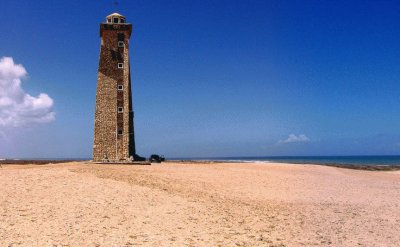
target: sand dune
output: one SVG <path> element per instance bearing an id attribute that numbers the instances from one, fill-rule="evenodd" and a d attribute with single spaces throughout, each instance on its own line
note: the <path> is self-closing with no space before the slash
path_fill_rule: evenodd
<path id="1" fill-rule="evenodd" d="M 197 164 L 165 163 L 161 165 L 145 166 L 96 165 L 75 162 L 63 164 L 45 165 L 4 165 L 0 170 L 0 246 L 315 246 L 397 246 L 400 242 L 400 172 L 383 172 L 361 171 L 322 166 L 277 164 Z"/>

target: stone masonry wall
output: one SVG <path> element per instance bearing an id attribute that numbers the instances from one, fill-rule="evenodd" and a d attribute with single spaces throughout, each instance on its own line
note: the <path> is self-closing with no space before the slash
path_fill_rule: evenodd
<path id="1" fill-rule="evenodd" d="M 93 160 L 97 162 L 125 160 L 134 155 L 134 149 L 132 150 L 130 142 L 134 140 L 133 128 L 129 128 L 133 125 L 133 119 L 130 115 L 132 108 L 129 61 L 129 40 L 132 28 L 131 24 L 100 24 L 101 43 L 96 100 L 95 125 L 93 156 Z M 118 47 L 118 41 L 124 41 L 124 47 Z M 124 108 L 122 113 L 118 113 L 118 107 Z M 122 63 L 124 68 L 118 68 L 118 63 Z M 118 90 L 118 85 L 122 85 L 124 90 Z"/>

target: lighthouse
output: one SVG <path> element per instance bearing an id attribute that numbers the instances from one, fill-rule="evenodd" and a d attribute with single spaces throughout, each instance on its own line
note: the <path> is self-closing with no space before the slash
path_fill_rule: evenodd
<path id="1" fill-rule="evenodd" d="M 134 114 L 132 106 L 131 79 L 130 73 L 129 42 L 132 31 L 132 24 L 126 22 L 126 18 L 118 13 L 114 13 L 106 17 L 106 21 L 100 24 L 100 32 L 101 42 L 97 82 L 96 101 L 94 131 L 93 162 L 122 162 L 140 159 L 140 157 L 136 155 L 134 131 Z"/>

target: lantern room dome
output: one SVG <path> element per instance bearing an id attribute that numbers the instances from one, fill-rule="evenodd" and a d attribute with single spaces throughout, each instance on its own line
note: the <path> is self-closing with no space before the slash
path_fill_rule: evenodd
<path id="1" fill-rule="evenodd" d="M 118 13 L 113 13 L 109 15 L 106 18 L 106 23 L 115 24 L 122 24 L 126 23 L 126 19 L 125 16 L 122 15 Z"/>

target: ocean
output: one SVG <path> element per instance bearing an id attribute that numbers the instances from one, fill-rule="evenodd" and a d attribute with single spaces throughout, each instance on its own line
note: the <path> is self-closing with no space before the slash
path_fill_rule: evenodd
<path id="1" fill-rule="evenodd" d="M 400 155 L 387 156 L 385 155 L 373 155 L 369 156 L 276 156 L 254 157 L 224 157 L 202 158 L 181 158 L 169 159 L 172 160 L 199 160 L 216 161 L 239 162 L 248 162 L 267 163 L 271 163 L 275 162 L 280 163 L 305 164 L 337 165 L 354 165 L 361 166 L 363 165 L 368 166 L 372 165 L 377 166 L 400 166 Z"/>
<path id="2" fill-rule="evenodd" d="M 250 157 L 219 157 L 197 158 L 190 157 L 180 158 L 171 158 L 167 156 L 165 160 L 179 160 L 202 161 L 235 162 L 250 163 L 280 163 L 303 164 L 333 165 L 342 166 L 395 166 L 400 168 L 400 155 L 376 155 L 362 156 L 357 156 L 272 156 Z M 14 162 L 15 163 L 26 163 L 30 161 L 35 161 L 34 163 L 50 161 L 56 163 L 70 161 L 75 161 L 90 160 L 91 158 L 62 159 L 34 159 L 0 159 L 0 163 Z"/>

